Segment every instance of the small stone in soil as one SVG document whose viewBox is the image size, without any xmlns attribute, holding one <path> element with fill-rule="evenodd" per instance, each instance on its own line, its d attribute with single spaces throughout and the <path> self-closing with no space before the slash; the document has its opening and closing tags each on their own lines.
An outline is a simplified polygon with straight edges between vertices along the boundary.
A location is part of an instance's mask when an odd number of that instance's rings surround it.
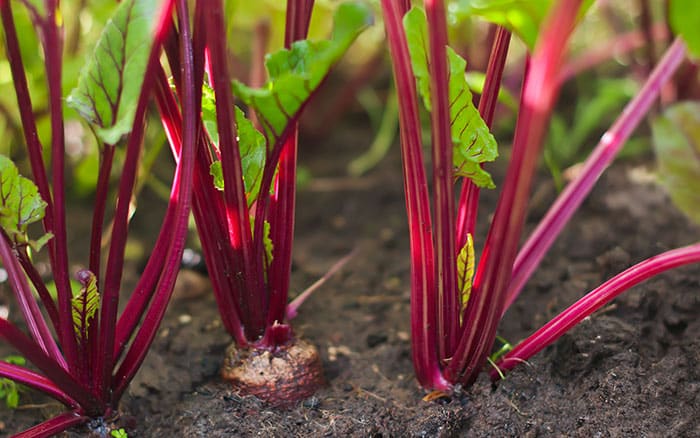
<svg viewBox="0 0 700 438">
<path fill-rule="evenodd" d="M 386 342 L 388 338 L 386 334 L 382 334 L 372 333 L 367 336 L 366 343 L 369 348 L 373 348 Z"/>
<path fill-rule="evenodd" d="M 305 408 L 312 409 L 317 409 L 320 407 L 321 403 L 320 399 L 318 397 L 312 396 L 312 397 L 305 399 L 302 404 Z"/>
</svg>

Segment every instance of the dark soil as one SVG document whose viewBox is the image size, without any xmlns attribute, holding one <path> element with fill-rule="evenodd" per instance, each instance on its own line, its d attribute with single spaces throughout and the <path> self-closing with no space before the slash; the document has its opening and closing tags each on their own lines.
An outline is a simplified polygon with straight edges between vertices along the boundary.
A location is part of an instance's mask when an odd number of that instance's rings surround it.
<svg viewBox="0 0 700 438">
<path fill-rule="evenodd" d="M 302 151 L 302 161 L 316 177 L 299 193 L 292 287 L 295 294 L 316 280 L 339 258 L 358 247 L 358 254 L 301 308 L 300 316 L 292 322 L 297 334 L 319 346 L 328 386 L 291 409 L 271 409 L 254 398 L 235 393 L 218 378 L 222 356 L 230 340 L 219 321 L 213 297 L 206 291 L 207 281 L 191 272 L 182 275 L 187 285 L 173 301 L 150 354 L 124 400 L 121 423 L 133 437 L 344 436 L 579 436 L 583 437 L 700 436 L 700 317 L 700 267 L 678 269 L 633 289 L 579 325 L 566 336 L 494 385 L 484 376 L 459 396 L 432 402 L 420 401 L 425 394 L 415 381 L 410 357 L 408 247 L 399 159 L 396 151 L 368 176 L 358 179 L 343 178 L 347 159 L 360 153 L 369 140 L 349 130 L 337 132 L 324 146 Z M 515 343 L 609 276 L 653 254 L 698 240 L 699 230 L 674 209 L 661 189 L 638 175 L 650 165 L 624 163 L 612 166 L 567 228 L 502 323 L 498 334 Z M 3 410 L 0 415 L 6 431 L 16 431 L 40 421 L 59 406 L 42 409 Z M 549 178 L 540 178 L 528 226 L 544 214 L 555 193 Z M 497 193 L 484 194 L 484 212 L 492 211 Z M 23 404 L 37 397 L 23 393 Z"/>
</svg>

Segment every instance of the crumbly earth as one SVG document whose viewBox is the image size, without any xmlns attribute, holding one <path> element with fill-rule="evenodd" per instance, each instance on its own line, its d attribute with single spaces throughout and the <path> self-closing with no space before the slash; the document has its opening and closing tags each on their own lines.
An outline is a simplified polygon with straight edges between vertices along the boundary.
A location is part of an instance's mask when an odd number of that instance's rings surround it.
<svg viewBox="0 0 700 438">
<path fill-rule="evenodd" d="M 338 259 L 357 247 L 358 254 L 301 308 L 294 330 L 319 348 L 328 386 L 289 409 L 272 408 L 249 396 L 242 396 L 220 380 L 219 369 L 229 338 L 222 327 L 206 279 L 190 272 L 182 275 L 181 290 L 173 301 L 151 352 L 123 401 L 120 423 L 133 437 L 232 437 L 413 436 L 420 437 L 553 436 L 612 437 L 700 436 L 700 366 L 700 266 L 678 269 L 630 290 L 495 385 L 484 376 L 458 396 L 433 402 L 421 402 L 424 392 L 414 380 L 410 356 L 408 246 L 399 158 L 396 151 L 367 176 L 355 179 L 343 177 L 347 158 L 358 154 L 368 141 L 361 133 L 340 129 L 325 146 L 302 150 L 301 160 L 316 177 L 299 192 L 292 284 L 295 294 L 317 279 Z M 646 179 L 647 162 L 616 164 L 608 170 L 501 323 L 499 334 L 515 344 L 569 304 L 612 275 L 653 254 L 698 240 L 699 230 L 674 209 L 664 192 Z M 49 404 L 39 408 L 25 405 L 46 400 L 32 394 L 23 394 L 24 409 L 0 411 L 4 432 L 16 432 L 43 419 L 61 407 Z M 536 186 L 527 229 L 532 228 L 556 194 L 550 180 L 542 176 Z M 496 192 L 484 194 L 483 223 L 495 204 Z M 477 241 L 485 236 L 482 225 Z"/>
</svg>

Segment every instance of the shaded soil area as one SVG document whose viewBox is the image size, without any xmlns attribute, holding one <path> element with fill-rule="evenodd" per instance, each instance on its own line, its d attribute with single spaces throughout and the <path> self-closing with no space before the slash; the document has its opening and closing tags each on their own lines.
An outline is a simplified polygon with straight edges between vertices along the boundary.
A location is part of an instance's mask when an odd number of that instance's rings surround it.
<svg viewBox="0 0 700 438">
<path fill-rule="evenodd" d="M 358 252 L 350 262 L 302 307 L 293 323 L 296 333 L 319 347 L 328 384 L 315 395 L 288 409 L 269 408 L 254 398 L 237 394 L 219 379 L 219 368 L 230 339 L 223 329 L 206 279 L 192 272 L 182 272 L 176 299 L 172 302 L 151 352 L 124 400 L 121 424 L 134 437 L 183 436 L 191 437 L 454 436 L 583 436 L 587 437 L 700 436 L 700 366 L 700 268 L 696 266 L 673 271 L 633 289 L 579 325 L 566 336 L 494 385 L 484 376 L 458 396 L 433 402 L 420 401 L 425 394 L 414 379 L 410 353 L 408 240 L 403 201 L 400 160 L 396 150 L 369 175 L 356 179 L 343 177 L 347 159 L 357 155 L 368 141 L 351 130 L 340 130 L 324 145 L 302 152 L 301 160 L 315 177 L 299 193 L 291 293 L 298 293 L 326 272 L 335 261 L 356 248 Z M 661 251 L 697 241 L 700 231 L 675 210 L 665 194 L 646 177 L 649 165 L 628 163 L 612 166 L 559 239 L 501 325 L 499 334 L 514 344 L 592 288 L 632 264 Z M 33 425 L 61 407 L 50 404 L 37 408 L 0 412 L 5 432 Z M 527 227 L 534 226 L 556 194 L 550 180 L 542 176 L 537 185 Z M 483 194 L 484 222 L 495 204 L 496 191 Z M 33 403 L 37 396 L 23 393 L 23 404 Z"/>
</svg>

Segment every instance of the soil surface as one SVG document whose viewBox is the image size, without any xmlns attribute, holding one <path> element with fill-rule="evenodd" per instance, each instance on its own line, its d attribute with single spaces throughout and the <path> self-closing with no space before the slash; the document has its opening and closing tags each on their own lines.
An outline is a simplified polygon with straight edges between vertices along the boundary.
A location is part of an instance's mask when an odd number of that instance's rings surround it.
<svg viewBox="0 0 700 438">
<path fill-rule="evenodd" d="M 460 395 L 432 402 L 420 401 L 425 394 L 414 379 L 410 353 L 408 244 L 399 156 L 395 149 L 381 165 L 363 178 L 344 178 L 347 160 L 358 155 L 370 140 L 354 130 L 340 129 L 324 144 L 310 149 L 302 146 L 301 161 L 315 177 L 299 192 L 291 294 L 296 294 L 324 274 L 335 261 L 356 248 L 359 253 L 304 305 L 293 323 L 296 333 L 319 347 L 328 384 L 315 395 L 288 409 L 270 408 L 254 398 L 239 395 L 219 379 L 219 368 L 230 339 L 223 329 L 206 279 L 193 272 L 182 272 L 178 291 L 151 351 L 123 401 L 120 423 L 132 437 L 269 437 L 374 436 L 419 437 L 481 436 L 682 437 L 700 436 L 700 271 L 698 266 L 675 270 L 632 289 L 585 321 L 552 346 L 506 376 L 506 380 L 493 385 L 485 375 Z M 671 204 L 665 193 L 648 179 L 650 164 L 620 163 L 609 169 L 552 249 L 516 303 L 505 316 L 498 333 L 515 344 L 569 304 L 612 275 L 653 254 L 699 240 L 700 229 L 685 219 Z M 4 432 L 18 432 L 60 408 L 34 394 L 22 393 L 23 410 L 0 410 Z M 550 179 L 543 175 L 536 187 L 527 227 L 533 227 L 556 195 Z M 493 211 L 497 192 L 484 193 L 483 213 Z"/>
</svg>

